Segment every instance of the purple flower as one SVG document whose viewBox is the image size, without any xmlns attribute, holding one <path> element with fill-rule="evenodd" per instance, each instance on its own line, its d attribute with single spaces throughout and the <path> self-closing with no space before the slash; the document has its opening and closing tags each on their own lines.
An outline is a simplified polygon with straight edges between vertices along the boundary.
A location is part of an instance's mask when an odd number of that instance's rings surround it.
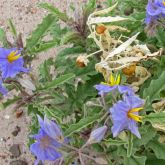
<svg viewBox="0 0 165 165">
<path fill-rule="evenodd" d="M 116 89 L 118 89 L 118 90 L 121 94 L 125 94 L 128 93 L 130 95 L 134 93 L 132 89 L 130 87 L 122 85 L 118 85 L 120 84 L 120 75 L 117 75 L 116 78 L 111 74 L 110 73 L 110 77 L 107 83 L 103 82 L 101 84 L 97 85 L 95 85 L 95 88 L 99 91 L 98 94 L 101 95 L 104 93 L 108 93 Z"/>
<path fill-rule="evenodd" d="M 101 127 L 100 127 L 96 129 L 91 132 L 90 137 L 87 142 L 88 144 L 97 143 L 101 141 L 104 137 L 105 134 L 107 130 L 107 126 L 103 126 Z"/>
<path fill-rule="evenodd" d="M 45 132 L 46 133 L 52 138 L 57 141 L 62 142 L 64 142 L 65 139 L 64 139 L 61 129 L 56 123 L 52 121 L 45 117 L 47 116 L 45 116 L 43 121 L 42 118 L 39 116 L 38 115 L 38 120 L 41 127 Z"/>
<path fill-rule="evenodd" d="M 38 134 L 37 134 L 32 137 L 36 139 L 36 142 L 30 146 L 30 149 L 33 154 L 37 156 L 37 161 L 34 163 L 37 165 L 40 160 L 43 162 L 46 160 L 53 161 L 57 160 L 58 159 L 62 156 L 60 152 L 57 151 L 57 149 L 62 145 L 47 135 L 43 129 L 40 129 Z"/>
<path fill-rule="evenodd" d="M 113 124 L 112 128 L 111 128 L 113 135 L 113 137 L 116 137 L 120 132 L 124 130 L 128 130 L 139 138 L 141 138 L 140 134 L 138 130 L 137 122 L 141 122 L 142 117 L 138 115 L 138 111 L 142 110 L 143 109 L 144 101 L 137 96 L 135 95 L 125 95 L 123 100 L 118 101 L 111 109 L 110 107 L 110 112 Z"/>
<path fill-rule="evenodd" d="M 108 93 L 111 92 L 116 89 L 122 94 L 126 94 L 131 95 L 134 93 L 133 89 L 128 86 L 120 85 L 111 86 L 104 84 L 98 84 L 100 85 L 95 85 L 95 88 L 99 91 L 98 94 L 101 95 L 104 93 Z"/>
<path fill-rule="evenodd" d="M 61 153 L 58 150 L 61 146 L 64 141 L 65 140 L 61 140 L 64 139 L 60 128 L 59 127 L 55 122 L 51 121 L 45 117 L 44 116 L 44 120 L 39 116 L 38 115 L 38 119 L 41 129 L 40 127 L 39 133 L 33 136 L 34 139 L 36 139 L 36 142 L 30 146 L 30 148 L 31 152 L 37 156 L 37 160 L 35 164 L 36 164 L 41 160 L 43 163 L 45 160 L 54 161 L 62 157 Z"/>
<path fill-rule="evenodd" d="M 16 74 L 20 73 L 21 72 L 27 72 L 30 70 L 28 69 L 23 67 L 24 63 L 23 57 L 21 57 L 21 50 L 19 50 L 16 48 L 6 49 L 8 48 L 0 48 L 0 68 L 2 72 L 2 78 L 6 78 L 10 77 L 12 78 L 16 76 Z"/>
<path fill-rule="evenodd" d="M 2 82 L 2 80 L 0 80 L 0 93 L 3 93 L 1 94 L 6 95 L 8 91 L 3 85 Z"/>
<path fill-rule="evenodd" d="M 165 1 L 163 0 L 149 0 L 146 8 L 146 16 L 145 23 L 148 25 L 154 22 L 160 18 L 161 18 L 165 17 Z"/>
</svg>

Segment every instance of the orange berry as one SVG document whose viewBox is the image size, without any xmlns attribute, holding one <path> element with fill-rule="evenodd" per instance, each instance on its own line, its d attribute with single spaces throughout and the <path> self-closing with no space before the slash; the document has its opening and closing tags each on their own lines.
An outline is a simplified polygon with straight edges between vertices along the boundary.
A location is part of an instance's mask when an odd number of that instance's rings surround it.
<svg viewBox="0 0 165 165">
<path fill-rule="evenodd" d="M 96 28 L 97 35 L 98 34 L 103 34 L 107 28 L 103 25 L 98 25 Z"/>
<path fill-rule="evenodd" d="M 123 68 L 122 71 L 125 75 L 130 76 L 131 76 L 135 73 L 136 65 L 137 64 L 132 64 L 134 65 L 131 65 L 128 67 Z"/>
<path fill-rule="evenodd" d="M 86 56 L 83 56 L 81 55 L 77 57 L 76 62 L 76 63 L 79 67 L 83 67 L 87 66 L 88 61 L 89 62 Z"/>
</svg>

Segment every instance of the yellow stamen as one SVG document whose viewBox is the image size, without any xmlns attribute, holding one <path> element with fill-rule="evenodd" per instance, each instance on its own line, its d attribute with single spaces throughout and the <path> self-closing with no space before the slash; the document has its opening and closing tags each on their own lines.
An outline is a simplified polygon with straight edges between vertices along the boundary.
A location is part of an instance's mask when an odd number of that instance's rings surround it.
<svg viewBox="0 0 165 165">
<path fill-rule="evenodd" d="M 142 120 L 142 116 L 136 115 L 132 113 L 130 113 L 129 112 L 128 117 L 138 122 L 141 122 Z"/>
<path fill-rule="evenodd" d="M 111 73 L 110 76 L 109 82 L 111 85 L 112 86 L 116 85 L 115 84 L 115 80 L 113 75 Z"/>
<path fill-rule="evenodd" d="M 120 83 L 121 78 L 120 75 L 117 75 L 117 77 L 115 79 L 113 75 L 114 74 L 110 74 L 109 81 L 107 82 L 101 82 L 101 84 L 112 86 L 119 85 Z"/>
<path fill-rule="evenodd" d="M 136 108 L 129 110 L 127 115 L 128 117 L 129 118 L 130 118 L 138 122 L 142 122 L 142 116 L 140 116 L 133 113 L 136 112 L 137 112 L 143 109 L 143 107 L 139 107 L 141 108 Z"/>
<path fill-rule="evenodd" d="M 165 7 L 165 0 L 162 1 L 164 2 L 162 2 Z"/>
<path fill-rule="evenodd" d="M 129 112 L 131 113 L 136 112 L 138 112 L 144 108 L 142 107 L 138 108 L 131 109 Z"/>
<path fill-rule="evenodd" d="M 7 58 L 8 62 L 12 63 L 13 61 L 17 60 L 20 56 L 20 54 L 16 55 L 18 52 L 19 51 L 12 51 L 8 56 Z"/>
<path fill-rule="evenodd" d="M 119 75 L 118 74 L 116 81 L 116 85 L 119 85 L 121 80 L 121 76 Z"/>
</svg>

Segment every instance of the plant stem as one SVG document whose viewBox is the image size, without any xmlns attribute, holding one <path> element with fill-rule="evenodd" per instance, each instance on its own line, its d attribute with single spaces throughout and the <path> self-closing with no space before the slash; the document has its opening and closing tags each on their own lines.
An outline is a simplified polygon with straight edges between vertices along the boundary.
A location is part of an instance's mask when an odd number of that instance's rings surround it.
<svg viewBox="0 0 165 165">
<path fill-rule="evenodd" d="M 99 50 L 95 52 L 88 55 L 87 54 L 87 58 L 88 58 L 98 53 L 102 52 L 102 50 Z"/>
</svg>

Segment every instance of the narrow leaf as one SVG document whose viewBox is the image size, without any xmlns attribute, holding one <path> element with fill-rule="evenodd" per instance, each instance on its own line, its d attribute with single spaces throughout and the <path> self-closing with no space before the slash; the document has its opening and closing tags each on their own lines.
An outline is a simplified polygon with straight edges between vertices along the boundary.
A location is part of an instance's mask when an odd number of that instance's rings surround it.
<svg viewBox="0 0 165 165">
<path fill-rule="evenodd" d="M 125 141 L 120 140 L 116 140 L 109 138 L 111 139 L 106 140 L 105 143 L 108 147 L 113 146 L 111 145 L 116 145 L 117 146 L 122 145 L 128 143 Z"/>
<path fill-rule="evenodd" d="M 127 153 L 127 157 L 130 157 L 132 155 L 133 143 L 133 134 L 130 132 L 129 131 L 128 142 Z"/>
<path fill-rule="evenodd" d="M 165 87 L 165 70 L 159 77 L 158 79 L 154 80 L 152 80 L 148 88 L 145 89 L 143 93 L 143 98 L 147 98 L 148 96 L 149 100 L 147 101 L 151 102 L 155 100 L 161 99 L 160 98 L 160 93 Z"/>
<path fill-rule="evenodd" d="M 4 47 L 9 47 L 9 45 L 6 35 L 5 31 L 1 28 L 0 29 L 0 43 L 1 41 Z"/>
<path fill-rule="evenodd" d="M 155 154 L 158 159 L 164 159 L 165 161 L 165 144 L 160 143 L 157 141 L 151 140 L 153 141 L 150 141 L 147 146 L 147 147 L 152 149 L 153 150 Z"/>
<path fill-rule="evenodd" d="M 129 157 L 124 157 L 124 165 L 145 165 L 146 159 L 148 159 L 144 156 L 138 157 L 139 156 L 135 156 L 128 158 Z"/>
<path fill-rule="evenodd" d="M 17 32 L 15 27 L 12 21 L 12 19 L 9 19 L 8 22 L 9 27 L 11 31 L 15 38 L 16 36 L 17 38 Z"/>
<path fill-rule="evenodd" d="M 62 84 L 66 82 L 75 77 L 75 75 L 71 73 L 68 74 L 64 75 L 63 75 L 58 78 L 55 79 L 51 82 L 46 84 L 43 88 L 42 88 L 38 90 L 43 90 L 57 87 L 57 86 Z"/>
<path fill-rule="evenodd" d="M 29 51 L 30 50 L 36 46 L 39 42 L 43 38 L 55 21 L 56 20 L 54 16 L 50 14 L 46 16 L 43 20 L 41 24 L 40 23 L 34 32 L 33 30 L 31 37 L 27 39 L 26 43 L 26 47 Z"/>
<path fill-rule="evenodd" d="M 158 113 L 151 113 L 143 118 L 143 121 L 148 121 L 152 123 L 164 123 L 165 121 L 165 112 L 160 112 Z"/>
<path fill-rule="evenodd" d="M 84 14 L 86 17 L 91 13 L 93 12 L 96 7 L 96 0 L 89 0 L 88 3 L 84 9 Z"/>
<path fill-rule="evenodd" d="M 63 37 L 61 41 L 61 44 L 73 43 L 81 41 L 82 39 L 79 33 L 75 32 L 70 32 L 66 33 Z"/>
<path fill-rule="evenodd" d="M 85 118 L 81 119 L 78 123 L 70 125 L 69 127 L 65 132 L 65 136 L 69 136 L 73 134 L 74 133 L 81 131 L 82 129 L 87 127 L 89 125 L 95 122 L 99 119 L 100 119 L 100 115 L 98 114 Z"/>
<path fill-rule="evenodd" d="M 57 41 L 52 40 L 52 41 L 45 42 L 41 43 L 38 47 L 36 47 L 30 51 L 33 53 L 39 53 L 47 50 L 56 46 L 57 45 Z"/>
<path fill-rule="evenodd" d="M 67 13 L 64 13 L 58 10 L 58 8 L 56 8 L 52 5 L 48 3 L 40 3 L 39 6 L 47 10 L 57 17 L 58 18 L 65 22 L 69 21 L 69 17 L 65 14 Z"/>
</svg>

